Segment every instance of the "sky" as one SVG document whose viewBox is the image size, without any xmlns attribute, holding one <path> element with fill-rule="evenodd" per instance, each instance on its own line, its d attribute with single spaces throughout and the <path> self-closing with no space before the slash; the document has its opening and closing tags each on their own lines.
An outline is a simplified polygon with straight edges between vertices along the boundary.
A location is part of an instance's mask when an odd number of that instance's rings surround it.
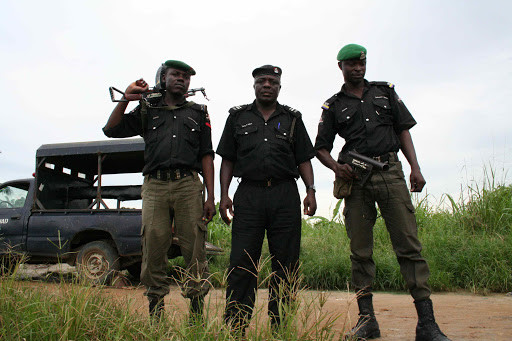
<svg viewBox="0 0 512 341">
<path fill-rule="evenodd" d="M 512 7 L 510 1 L 347 1 L 263 0 L 255 2 L 233 1 L 51 1 L 2 1 L 0 14 L 0 148 L 0 182 L 31 176 L 35 169 L 35 152 L 41 144 L 105 140 L 102 130 L 114 106 L 108 94 L 109 85 L 125 90 L 130 82 L 142 77 L 153 86 L 156 70 L 167 59 L 184 60 L 198 72 L 191 80 L 191 88 L 205 87 L 210 102 L 198 94 L 191 100 L 208 105 L 212 126 L 213 146 L 217 147 L 230 107 L 254 101 L 252 69 L 265 64 L 279 65 L 283 71 L 279 101 L 300 111 L 313 144 L 323 102 L 339 90 L 344 80 L 335 60 L 339 49 L 350 42 L 367 47 L 367 80 L 392 82 L 397 92 L 418 123 L 411 131 L 421 169 L 427 184 L 421 196 L 433 203 L 441 202 L 444 194 L 458 198 L 468 185 L 481 183 L 485 169 L 495 171 L 497 180 L 509 184 L 511 175 L 506 173 L 512 164 L 512 117 L 508 109 L 512 91 L 512 22 L 509 17 Z M 314 158 L 313 163 L 317 191 L 318 215 L 330 217 L 336 202 L 332 195 L 333 173 Z M 215 158 L 216 176 L 216 201 L 220 200 L 218 177 L 221 157 Z M 338 136 L 332 154 L 335 158 L 344 143 Z M 132 175 L 128 180 L 108 179 L 112 181 L 142 182 L 141 175 Z M 300 195 L 306 194 L 303 182 L 298 180 Z M 409 168 L 405 160 L 404 169 L 408 178 Z M 237 188 L 233 181 L 231 193 Z"/>
</svg>

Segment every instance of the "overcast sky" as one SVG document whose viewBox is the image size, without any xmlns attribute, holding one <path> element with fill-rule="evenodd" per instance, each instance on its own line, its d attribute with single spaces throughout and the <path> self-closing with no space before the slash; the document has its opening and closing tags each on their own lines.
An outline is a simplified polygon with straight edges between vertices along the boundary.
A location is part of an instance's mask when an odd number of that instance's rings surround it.
<svg viewBox="0 0 512 341">
<path fill-rule="evenodd" d="M 278 1 L 103 1 L 3 1 L 0 13 L 0 100 L 0 182 L 31 176 L 35 167 L 35 151 L 42 144 L 106 139 L 101 130 L 114 106 L 109 97 L 108 86 L 124 89 L 129 83 L 142 76 L 152 85 L 157 68 L 166 59 L 183 60 L 195 68 L 197 75 L 192 78 L 191 87 L 205 87 L 210 101 L 197 94 L 192 100 L 208 105 L 213 128 L 213 144 L 216 149 L 230 107 L 252 102 L 254 98 L 252 70 L 264 64 L 278 65 L 283 69 L 282 88 L 279 101 L 301 111 L 310 137 L 314 141 L 323 102 L 339 90 L 343 80 L 336 61 L 337 51 L 347 43 L 358 43 L 368 48 L 367 80 L 391 81 L 418 123 L 411 131 L 422 171 L 427 181 L 425 190 L 433 201 L 440 199 L 443 193 L 458 197 L 461 187 L 474 179 L 479 180 L 484 166 L 490 166 L 498 172 L 498 178 L 511 182 L 505 174 L 512 164 L 512 119 L 509 108 L 512 95 L 512 3 L 508 1 Z M 335 203 L 332 194 L 333 174 L 314 159 L 319 214 L 328 217 Z M 221 157 L 216 157 L 216 199 L 220 200 L 218 179 Z M 335 158 L 343 143 L 338 136 L 333 153 Z M 304 195 L 304 187 L 301 181 L 298 188 Z M 136 176 L 133 181 L 142 182 L 142 177 Z"/>
</svg>

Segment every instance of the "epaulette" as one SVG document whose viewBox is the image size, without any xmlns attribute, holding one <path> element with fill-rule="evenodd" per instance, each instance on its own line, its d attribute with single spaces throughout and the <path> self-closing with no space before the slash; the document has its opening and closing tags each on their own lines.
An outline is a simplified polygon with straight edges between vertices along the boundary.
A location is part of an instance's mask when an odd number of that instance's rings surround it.
<svg viewBox="0 0 512 341">
<path fill-rule="evenodd" d="M 334 95 L 326 101 L 324 103 L 321 108 L 324 110 L 328 110 L 329 109 L 331 104 L 334 102 L 337 97 L 337 94 Z"/>
<path fill-rule="evenodd" d="M 282 105 L 283 108 L 288 112 L 294 116 L 298 118 L 302 117 L 301 116 L 301 113 L 297 110 L 293 108 L 286 105 Z"/>
<path fill-rule="evenodd" d="M 239 112 L 244 110 L 250 105 L 248 104 L 243 104 L 245 105 L 236 106 L 229 109 L 229 113 L 231 114 Z"/>
<path fill-rule="evenodd" d="M 370 85 L 386 86 L 390 88 L 394 88 L 394 84 L 392 83 L 387 82 L 383 81 L 373 81 L 368 83 L 372 84 Z"/>
</svg>

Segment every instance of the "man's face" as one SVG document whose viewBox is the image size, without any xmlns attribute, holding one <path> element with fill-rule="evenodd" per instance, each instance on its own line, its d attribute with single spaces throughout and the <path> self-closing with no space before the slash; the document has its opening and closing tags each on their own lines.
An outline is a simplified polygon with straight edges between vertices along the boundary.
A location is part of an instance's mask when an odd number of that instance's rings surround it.
<svg viewBox="0 0 512 341">
<path fill-rule="evenodd" d="M 339 66 L 342 71 L 345 81 L 346 82 L 357 83 L 363 80 L 365 75 L 366 69 L 366 59 L 361 60 L 359 59 L 349 59 L 351 60 L 346 60 L 339 63 Z"/>
<path fill-rule="evenodd" d="M 257 100 L 262 103 L 272 103 L 277 101 L 281 86 L 280 83 L 280 78 L 275 76 L 269 75 L 261 75 L 263 76 L 256 77 L 254 83 L 255 95 Z"/>
<path fill-rule="evenodd" d="M 166 86 L 166 90 L 172 94 L 183 95 L 187 92 L 190 84 L 190 74 L 184 71 L 176 69 L 170 68 L 166 70 L 164 75 L 164 79 Z"/>
</svg>

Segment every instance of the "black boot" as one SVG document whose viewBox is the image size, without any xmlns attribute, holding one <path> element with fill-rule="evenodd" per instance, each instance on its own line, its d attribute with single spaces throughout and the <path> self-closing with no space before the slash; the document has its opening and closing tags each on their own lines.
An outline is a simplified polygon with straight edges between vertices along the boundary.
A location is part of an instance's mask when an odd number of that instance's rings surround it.
<svg viewBox="0 0 512 341">
<path fill-rule="evenodd" d="M 155 296 L 148 296 L 149 304 L 149 314 L 152 319 L 156 319 L 159 320 L 163 314 L 164 310 L 165 312 L 164 305 L 164 299 L 163 297 Z"/>
<path fill-rule="evenodd" d="M 451 341 L 441 331 L 438 325 L 435 320 L 434 315 L 432 302 L 429 298 L 424 300 L 419 301 L 415 301 L 415 304 L 418 316 L 418 323 L 416 329 L 416 341 Z"/>
<path fill-rule="evenodd" d="M 190 324 L 200 324 L 204 321 L 203 320 L 203 319 L 204 296 L 196 297 L 191 298 L 190 305 L 190 313 L 189 320 Z"/>
<path fill-rule="evenodd" d="M 372 298 L 372 294 L 368 293 L 361 296 L 357 299 L 359 310 L 359 319 L 355 327 L 352 328 L 350 332 L 346 335 L 346 339 L 351 340 L 362 340 L 378 338 L 381 336 L 379 326 L 375 316 L 373 307 Z"/>
</svg>

